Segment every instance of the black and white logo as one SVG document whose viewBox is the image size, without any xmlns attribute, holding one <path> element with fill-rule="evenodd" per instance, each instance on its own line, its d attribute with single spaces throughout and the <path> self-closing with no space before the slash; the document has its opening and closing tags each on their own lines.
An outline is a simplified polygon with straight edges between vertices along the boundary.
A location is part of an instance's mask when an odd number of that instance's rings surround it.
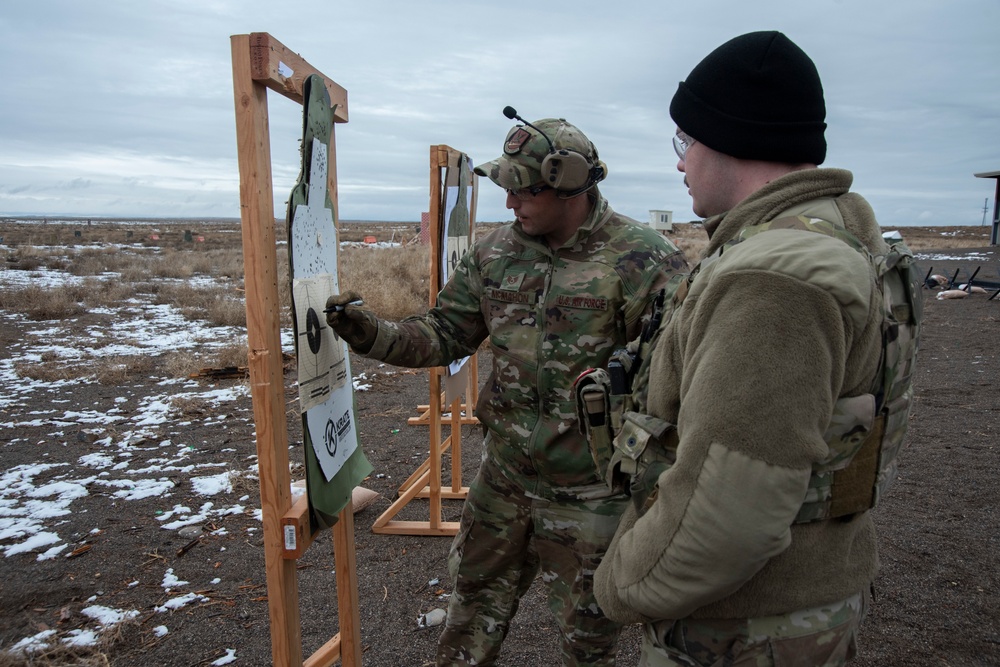
<svg viewBox="0 0 1000 667">
<path fill-rule="evenodd" d="M 331 456 L 335 456 L 337 451 L 338 442 L 337 427 L 332 419 L 328 419 L 326 425 L 324 435 L 324 440 L 327 452 Z"/>
</svg>

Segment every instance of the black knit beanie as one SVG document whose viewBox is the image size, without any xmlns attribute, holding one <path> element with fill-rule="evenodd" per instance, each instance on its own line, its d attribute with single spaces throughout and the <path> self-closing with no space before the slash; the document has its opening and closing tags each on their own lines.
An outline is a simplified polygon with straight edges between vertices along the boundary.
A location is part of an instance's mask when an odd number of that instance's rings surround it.
<svg viewBox="0 0 1000 667">
<path fill-rule="evenodd" d="M 745 34 L 722 44 L 702 60 L 679 85 L 670 105 L 670 114 L 677 126 L 688 135 L 715 150 L 737 158 L 779 162 L 821 164 L 826 156 L 824 95 L 817 69 L 807 53 L 778 31 L 762 31 Z"/>
</svg>

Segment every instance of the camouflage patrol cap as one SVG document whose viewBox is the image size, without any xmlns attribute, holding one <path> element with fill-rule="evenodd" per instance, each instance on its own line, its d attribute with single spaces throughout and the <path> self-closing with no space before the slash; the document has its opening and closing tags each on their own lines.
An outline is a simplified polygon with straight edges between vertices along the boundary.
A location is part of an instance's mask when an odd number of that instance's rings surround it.
<svg viewBox="0 0 1000 667">
<path fill-rule="evenodd" d="M 546 118 L 532 123 L 534 127 L 520 124 L 512 128 L 505 139 L 503 153 L 500 157 L 474 168 L 476 174 L 487 177 L 502 188 L 515 190 L 546 183 L 542 173 L 542 162 L 555 151 L 568 151 L 584 169 L 580 184 L 588 187 L 602 179 L 607 168 L 599 161 L 596 147 L 578 128 L 563 119 Z M 602 170 L 592 181 L 586 175 L 598 167 Z"/>
</svg>

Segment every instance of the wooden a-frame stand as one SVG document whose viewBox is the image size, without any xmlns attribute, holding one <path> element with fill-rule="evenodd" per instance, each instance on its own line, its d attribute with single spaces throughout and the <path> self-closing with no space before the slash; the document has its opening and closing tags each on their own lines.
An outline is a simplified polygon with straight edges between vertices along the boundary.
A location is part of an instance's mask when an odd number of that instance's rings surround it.
<svg viewBox="0 0 1000 667">
<path fill-rule="evenodd" d="M 466 402 L 462 403 L 462 396 L 457 396 L 448 409 L 449 436 L 442 441 L 442 421 L 445 416 L 446 398 L 442 388 L 443 368 L 429 368 L 429 404 L 416 406 L 421 415 L 407 419 L 409 425 L 429 425 L 430 455 L 398 489 L 398 499 L 374 521 L 372 532 L 379 534 L 437 535 L 455 535 L 460 523 L 443 521 L 441 499 L 465 499 L 469 488 L 462 486 L 461 453 L 461 425 L 480 423 L 472 412 L 478 396 L 477 354 L 466 361 L 468 378 L 464 395 Z M 436 298 L 442 287 L 442 195 L 443 189 L 442 170 L 459 163 L 462 153 L 446 145 L 432 145 L 430 149 L 430 189 L 429 234 L 431 241 L 430 282 L 430 305 L 434 307 Z M 406 521 L 393 519 L 415 498 L 428 498 L 430 504 L 428 521 Z M 442 490 L 441 468 L 442 455 L 451 449 L 451 487 Z M 475 193 L 470 204 L 473 221 L 476 202 Z"/>
<path fill-rule="evenodd" d="M 250 379 L 256 430 L 273 664 L 280 667 L 325 667 L 339 660 L 346 667 L 361 666 L 359 607 L 355 557 L 353 511 L 350 501 L 338 516 L 333 535 L 340 631 L 303 662 L 296 565 L 313 538 L 306 495 L 292 506 L 288 454 L 288 435 L 279 318 L 280 314 L 267 95 L 268 88 L 302 104 L 304 80 L 313 73 L 322 76 L 335 108 L 335 122 L 348 122 L 346 91 L 265 32 L 231 36 L 231 41 L 240 184 L 242 238 L 244 257 Z M 337 202 L 334 131 L 330 128 L 328 186 L 334 206 Z M 295 538 L 286 542 L 285 531 L 294 532 Z"/>
</svg>

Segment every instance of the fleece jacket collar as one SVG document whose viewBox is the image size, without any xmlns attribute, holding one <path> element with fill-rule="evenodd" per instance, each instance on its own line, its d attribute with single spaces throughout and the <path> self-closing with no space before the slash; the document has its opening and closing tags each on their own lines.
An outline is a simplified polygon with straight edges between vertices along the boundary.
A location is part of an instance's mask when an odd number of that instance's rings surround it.
<svg viewBox="0 0 1000 667">
<path fill-rule="evenodd" d="M 705 225 L 708 229 L 715 225 L 715 230 L 704 253 L 704 257 L 710 256 L 726 243 L 736 238 L 749 221 L 754 225 L 770 221 L 781 212 L 806 201 L 823 197 L 835 197 L 848 193 L 854 177 L 848 170 L 829 168 L 812 168 L 792 172 L 770 182 L 727 212 L 706 220 Z"/>
</svg>

